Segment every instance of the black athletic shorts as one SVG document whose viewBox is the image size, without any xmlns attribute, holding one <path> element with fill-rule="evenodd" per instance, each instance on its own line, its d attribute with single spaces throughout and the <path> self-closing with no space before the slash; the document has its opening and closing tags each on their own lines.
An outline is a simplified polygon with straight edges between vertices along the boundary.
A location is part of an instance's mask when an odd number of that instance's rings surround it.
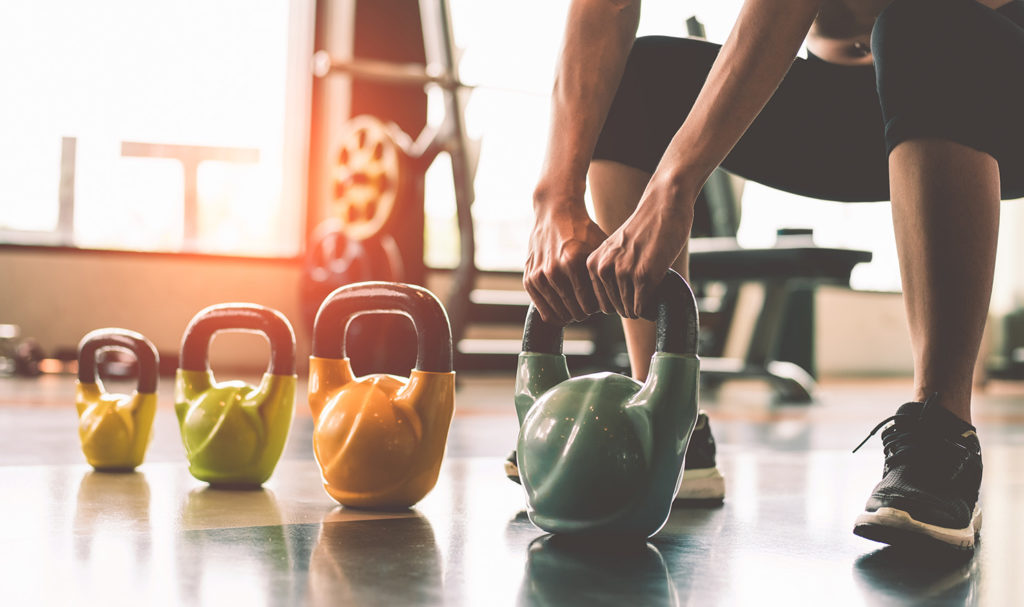
<svg viewBox="0 0 1024 607">
<path fill-rule="evenodd" d="M 999 162 L 1003 199 L 1024 197 L 1024 0 L 1017 0 L 995 12 L 971 0 L 894 0 L 878 18 L 872 36 L 874 66 L 841 66 L 810 57 L 796 59 L 779 88 L 722 164 L 730 172 L 771 187 L 808 197 L 851 202 L 888 200 L 888 154 L 899 142 L 919 138 L 941 138 L 964 144 L 992 155 Z M 653 173 L 667 145 L 688 114 L 721 47 L 701 40 L 655 36 L 636 39 L 626 69 L 595 150 L 594 158 L 612 160 Z"/>
</svg>

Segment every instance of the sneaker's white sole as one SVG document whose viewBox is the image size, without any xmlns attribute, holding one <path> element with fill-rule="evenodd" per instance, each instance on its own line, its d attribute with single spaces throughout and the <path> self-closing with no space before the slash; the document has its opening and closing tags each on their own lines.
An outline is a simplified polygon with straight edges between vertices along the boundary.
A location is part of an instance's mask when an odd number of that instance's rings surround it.
<svg viewBox="0 0 1024 607">
<path fill-rule="evenodd" d="M 675 500 L 724 500 L 725 490 L 724 478 L 717 468 L 698 469 L 684 470 L 683 477 L 680 488 L 676 495 Z M 507 460 L 504 464 L 506 476 L 518 482 L 519 472 L 517 465 Z"/>
<path fill-rule="evenodd" d="M 885 543 L 893 544 L 913 541 L 922 538 L 929 538 L 960 550 L 974 550 L 975 540 L 981 529 L 982 519 L 980 504 L 976 504 L 971 523 L 963 529 L 952 529 L 917 521 L 908 513 L 899 509 L 887 507 L 880 508 L 874 512 L 864 512 L 856 519 L 854 531 L 857 535 Z"/>
<path fill-rule="evenodd" d="M 519 476 L 519 472 L 516 463 L 511 462 L 506 460 L 504 463 L 504 470 L 507 477 L 518 482 Z"/>
<path fill-rule="evenodd" d="M 724 500 L 725 490 L 724 478 L 716 467 L 709 468 L 684 470 L 683 478 L 675 499 L 682 500 Z"/>
</svg>

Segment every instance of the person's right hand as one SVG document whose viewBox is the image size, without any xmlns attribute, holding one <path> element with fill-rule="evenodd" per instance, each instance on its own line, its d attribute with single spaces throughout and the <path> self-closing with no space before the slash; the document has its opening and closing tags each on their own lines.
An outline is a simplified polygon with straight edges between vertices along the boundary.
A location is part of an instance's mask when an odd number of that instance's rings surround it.
<svg viewBox="0 0 1024 607">
<path fill-rule="evenodd" d="M 539 207 L 535 225 L 530 237 L 529 254 L 524 271 L 524 286 L 544 321 L 564 325 L 574 321 L 581 321 L 600 310 L 586 264 L 589 254 L 605 240 L 606 234 L 589 218 L 582 200 Z"/>
</svg>

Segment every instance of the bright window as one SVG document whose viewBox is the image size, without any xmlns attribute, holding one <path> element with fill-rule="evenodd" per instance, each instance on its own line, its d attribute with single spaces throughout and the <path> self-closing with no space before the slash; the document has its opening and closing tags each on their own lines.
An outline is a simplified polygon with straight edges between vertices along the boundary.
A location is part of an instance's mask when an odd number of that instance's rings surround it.
<svg viewBox="0 0 1024 607">
<path fill-rule="evenodd" d="M 291 257 L 299 251 L 302 222 L 302 159 L 307 130 L 308 73 L 311 33 L 307 18 L 313 2 L 304 0 L 189 0 L 172 2 L 42 0 L 0 3 L 0 81 L 4 86 L 0 109 L 0 242 L 51 242 L 58 231 L 60 244 L 99 248 Z"/>
</svg>

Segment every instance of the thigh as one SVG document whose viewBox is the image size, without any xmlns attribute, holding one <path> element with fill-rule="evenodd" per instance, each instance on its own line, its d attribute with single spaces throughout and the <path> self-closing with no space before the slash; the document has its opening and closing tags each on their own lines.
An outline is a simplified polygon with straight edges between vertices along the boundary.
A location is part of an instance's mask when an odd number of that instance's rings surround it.
<svg viewBox="0 0 1024 607">
<path fill-rule="evenodd" d="M 887 168 L 881 118 L 872 69 L 838 66 L 819 61 L 797 59 L 771 100 L 725 160 L 722 167 L 748 179 L 786 191 L 816 198 L 847 201 L 887 200 L 888 194 Z M 621 84 L 594 153 L 594 158 L 613 160 L 652 172 L 671 139 L 687 116 L 721 47 L 699 40 L 647 36 L 636 41 Z"/>
<path fill-rule="evenodd" d="M 890 150 L 904 141 L 917 138 L 943 138 L 975 148 L 992 156 L 999 161 L 1003 198 L 1024 197 L 1024 3 L 1020 0 L 995 11 L 970 0 L 896 0 L 887 7 L 877 19 L 872 37 L 878 73 L 878 89 L 883 109 L 887 145 Z"/>
<path fill-rule="evenodd" d="M 814 59 L 798 58 L 773 96 L 723 163 L 723 167 L 753 181 L 804 196 L 834 201 L 857 202 L 888 200 L 888 166 L 881 110 L 875 88 L 874 69 L 870 66 L 841 66 Z"/>
</svg>

